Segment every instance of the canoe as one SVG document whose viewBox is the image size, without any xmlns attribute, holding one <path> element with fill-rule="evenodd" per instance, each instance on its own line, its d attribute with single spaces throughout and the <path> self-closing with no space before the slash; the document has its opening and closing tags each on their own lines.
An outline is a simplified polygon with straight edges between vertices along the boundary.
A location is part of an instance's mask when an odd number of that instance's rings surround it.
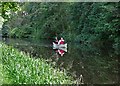
<svg viewBox="0 0 120 86">
<path fill-rule="evenodd" d="M 67 43 L 63 44 L 57 44 L 53 42 L 53 49 L 58 49 L 63 48 L 67 48 Z"/>
</svg>

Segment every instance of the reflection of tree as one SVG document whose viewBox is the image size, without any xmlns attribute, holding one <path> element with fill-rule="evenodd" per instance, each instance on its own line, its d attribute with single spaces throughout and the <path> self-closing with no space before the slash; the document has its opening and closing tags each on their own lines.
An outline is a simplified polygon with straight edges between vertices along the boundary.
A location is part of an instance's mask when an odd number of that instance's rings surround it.
<svg viewBox="0 0 120 86">
<path fill-rule="evenodd" d="M 58 60 L 57 65 L 66 69 L 70 74 L 76 78 L 79 78 L 81 74 L 83 75 L 83 79 L 85 83 L 112 83 L 116 82 L 118 73 L 117 70 L 118 70 L 117 65 L 118 64 L 115 60 L 114 53 L 112 53 L 113 50 L 109 48 L 109 51 L 107 48 L 107 52 L 109 52 L 105 55 L 102 50 L 98 47 L 98 48 L 91 45 L 84 45 L 78 46 L 70 45 L 68 50 L 68 54 Z"/>
</svg>

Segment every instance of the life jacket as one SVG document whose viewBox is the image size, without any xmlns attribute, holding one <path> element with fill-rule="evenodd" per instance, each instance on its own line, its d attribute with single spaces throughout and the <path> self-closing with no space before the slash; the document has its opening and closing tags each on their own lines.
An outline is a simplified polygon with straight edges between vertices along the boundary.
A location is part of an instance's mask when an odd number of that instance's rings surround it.
<svg viewBox="0 0 120 86">
<path fill-rule="evenodd" d="M 61 38 L 58 42 L 58 44 L 64 44 L 65 43 L 63 38 Z"/>
</svg>

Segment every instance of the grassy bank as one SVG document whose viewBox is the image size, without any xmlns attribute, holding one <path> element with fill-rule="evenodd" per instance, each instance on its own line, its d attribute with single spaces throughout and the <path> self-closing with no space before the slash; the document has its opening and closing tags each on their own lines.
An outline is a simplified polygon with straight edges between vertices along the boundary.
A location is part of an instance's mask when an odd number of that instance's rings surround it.
<svg viewBox="0 0 120 86">
<path fill-rule="evenodd" d="M 3 84 L 9 84 L 7 83 L 14 84 L 12 83 L 18 84 L 22 83 L 31 84 L 63 84 L 72 83 L 72 79 L 71 77 L 66 75 L 66 73 L 52 67 L 51 66 L 51 65 L 46 63 L 43 59 L 35 59 L 30 56 L 25 54 L 26 53 L 20 52 L 16 49 L 13 48 L 13 47 L 5 45 L 6 44 L 0 43 L 0 46 L 2 50 L 2 54 L 0 59 L 2 60 L 2 64 L 0 64 L 0 70 L 1 68 L 0 74 L 0 78 L 2 81 L 0 83 Z"/>
</svg>

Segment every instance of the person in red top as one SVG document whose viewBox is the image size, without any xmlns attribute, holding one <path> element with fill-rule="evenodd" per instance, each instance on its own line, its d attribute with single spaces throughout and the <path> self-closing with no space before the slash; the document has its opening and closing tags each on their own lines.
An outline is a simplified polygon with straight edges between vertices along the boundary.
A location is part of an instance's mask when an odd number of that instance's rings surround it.
<svg viewBox="0 0 120 86">
<path fill-rule="evenodd" d="M 64 44 L 64 39 L 62 37 L 58 42 L 58 44 Z"/>
</svg>

